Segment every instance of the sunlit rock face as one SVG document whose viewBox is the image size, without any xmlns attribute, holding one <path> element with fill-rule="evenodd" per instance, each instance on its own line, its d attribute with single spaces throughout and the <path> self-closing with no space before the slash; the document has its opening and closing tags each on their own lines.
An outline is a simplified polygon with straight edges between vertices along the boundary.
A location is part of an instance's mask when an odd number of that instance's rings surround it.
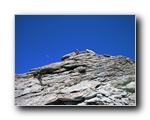
<svg viewBox="0 0 150 120">
<path fill-rule="evenodd" d="M 15 105 L 22 106 L 27 106 L 62 105 L 76 105 L 85 106 L 89 105 L 110 106 L 136 106 L 136 92 L 135 69 L 135 62 L 129 58 L 122 56 L 101 55 L 97 54 L 91 50 L 82 51 L 78 54 L 72 53 L 65 55 L 61 58 L 62 62 L 54 63 L 29 70 L 26 74 L 20 74 L 15 76 Z"/>
</svg>

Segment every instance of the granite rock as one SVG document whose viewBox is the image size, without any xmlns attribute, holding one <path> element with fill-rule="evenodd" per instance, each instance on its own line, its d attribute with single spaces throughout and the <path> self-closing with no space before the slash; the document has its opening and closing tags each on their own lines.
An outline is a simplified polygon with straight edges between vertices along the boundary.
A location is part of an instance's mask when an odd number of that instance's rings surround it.
<svg viewBox="0 0 150 120">
<path fill-rule="evenodd" d="M 78 105 L 82 106 L 91 105 L 108 105 L 115 106 L 128 105 L 136 106 L 136 93 L 135 89 L 136 85 L 135 74 L 135 62 L 129 58 L 122 56 L 112 56 L 107 54 L 101 55 L 95 53 L 94 51 L 87 49 L 86 51 L 82 51 L 77 55 L 73 52 L 65 55 L 61 58 L 62 62 L 58 62 L 39 67 L 40 68 L 34 68 L 23 74 L 15 74 L 15 105 L 22 106 L 32 106 L 55 105 Z"/>
</svg>

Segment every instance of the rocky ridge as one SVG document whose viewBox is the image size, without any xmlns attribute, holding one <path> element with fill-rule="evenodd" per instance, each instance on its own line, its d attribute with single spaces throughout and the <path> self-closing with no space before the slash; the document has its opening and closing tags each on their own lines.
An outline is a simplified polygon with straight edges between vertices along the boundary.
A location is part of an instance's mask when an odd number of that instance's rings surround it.
<svg viewBox="0 0 150 120">
<path fill-rule="evenodd" d="M 28 73 L 15 75 L 15 105 L 22 106 L 34 106 L 39 105 L 37 106 L 50 105 L 78 105 L 82 106 L 89 105 L 101 105 L 120 106 L 125 105 L 136 106 L 136 95 L 135 66 L 135 62 L 127 57 L 121 56 L 99 55 L 92 51 L 87 49 L 88 50 L 80 52 L 77 56 L 74 52 L 63 56 L 62 58 L 62 62 L 58 62 L 47 65 L 29 70 Z"/>
</svg>

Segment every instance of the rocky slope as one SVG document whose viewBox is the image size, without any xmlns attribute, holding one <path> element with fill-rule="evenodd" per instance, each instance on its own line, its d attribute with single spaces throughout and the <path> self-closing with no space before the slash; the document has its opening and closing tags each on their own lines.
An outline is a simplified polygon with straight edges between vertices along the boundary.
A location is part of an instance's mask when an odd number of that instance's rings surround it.
<svg viewBox="0 0 150 120">
<path fill-rule="evenodd" d="M 107 105 L 116 106 L 129 105 L 136 106 L 136 93 L 135 86 L 136 88 L 135 75 L 135 62 L 129 58 L 121 56 L 99 55 L 90 50 L 86 50 L 77 55 L 73 53 L 68 54 L 62 57 L 62 62 L 59 62 L 47 65 L 37 68 L 31 70 L 30 69 L 28 73 L 15 75 L 15 105 L 22 106 L 28 106 L 32 105 L 34 106 L 39 105 L 37 106 L 50 105 Z"/>
</svg>

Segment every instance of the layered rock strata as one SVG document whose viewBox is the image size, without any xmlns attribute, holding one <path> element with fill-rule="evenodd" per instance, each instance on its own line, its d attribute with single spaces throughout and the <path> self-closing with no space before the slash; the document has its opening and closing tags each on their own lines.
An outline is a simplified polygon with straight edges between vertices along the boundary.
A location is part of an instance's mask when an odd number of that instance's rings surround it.
<svg viewBox="0 0 150 120">
<path fill-rule="evenodd" d="M 28 73 L 15 75 L 15 105 L 22 106 L 29 106 L 58 105 L 78 105 L 82 106 L 89 105 L 101 105 L 120 106 L 125 105 L 136 106 L 136 92 L 135 69 L 135 62 L 127 57 L 121 56 L 99 55 L 94 52 L 90 50 L 85 50 L 87 51 L 80 52 L 77 56 L 74 52 L 63 56 L 62 58 L 62 62 L 58 62 L 47 65 L 29 70 Z"/>
</svg>

